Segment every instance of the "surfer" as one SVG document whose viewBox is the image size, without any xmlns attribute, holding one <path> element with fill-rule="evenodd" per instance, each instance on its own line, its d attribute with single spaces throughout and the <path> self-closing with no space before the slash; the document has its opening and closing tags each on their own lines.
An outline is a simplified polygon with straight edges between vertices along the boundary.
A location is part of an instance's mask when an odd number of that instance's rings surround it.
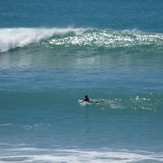
<svg viewBox="0 0 163 163">
<path fill-rule="evenodd" d="M 89 100 L 88 95 L 85 95 L 85 98 L 82 102 L 86 101 L 84 102 L 90 102 L 90 98 Z"/>
<path fill-rule="evenodd" d="M 97 102 L 91 101 L 88 97 L 88 95 L 85 95 L 85 99 L 79 102 L 80 103 L 86 102 L 89 103 L 101 103 L 105 101 L 95 101 Z"/>
</svg>

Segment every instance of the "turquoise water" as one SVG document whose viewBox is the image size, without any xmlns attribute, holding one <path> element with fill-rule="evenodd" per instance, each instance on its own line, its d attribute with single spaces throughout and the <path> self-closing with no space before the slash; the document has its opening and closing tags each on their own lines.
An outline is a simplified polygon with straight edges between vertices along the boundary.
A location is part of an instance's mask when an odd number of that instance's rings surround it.
<svg viewBox="0 0 163 163">
<path fill-rule="evenodd" d="M 137 0 L 131 2 L 127 0 L 106 1 L 102 2 L 98 0 L 94 1 L 50 1 L 42 2 L 37 1 L 2 1 L 0 11 L 0 121 L 0 162 L 5 163 L 9 162 L 58 163 L 79 163 L 84 162 L 101 163 L 105 162 L 122 163 L 128 163 L 163 162 L 163 127 L 163 63 L 163 39 L 162 2 L 158 0 L 154 1 L 149 0 L 142 2 Z M 88 94 L 92 101 L 102 100 L 105 103 L 95 104 L 79 104 L 78 101 L 84 99 L 84 94 Z"/>
</svg>

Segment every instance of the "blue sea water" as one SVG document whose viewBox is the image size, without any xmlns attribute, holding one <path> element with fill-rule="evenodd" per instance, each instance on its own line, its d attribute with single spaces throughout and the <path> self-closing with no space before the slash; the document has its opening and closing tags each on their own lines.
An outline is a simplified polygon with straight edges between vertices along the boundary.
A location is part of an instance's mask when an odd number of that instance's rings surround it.
<svg viewBox="0 0 163 163">
<path fill-rule="evenodd" d="M 127 0 L 94 1 L 68 0 L 48 0 L 44 1 L 20 0 L 15 1 L 3 0 L 0 3 L 0 162 L 5 163 L 11 162 L 34 163 L 102 163 L 106 162 L 119 163 L 158 163 L 163 162 L 163 69 L 163 4 L 161 0 L 148 0 L 144 1 L 136 0 L 131 1 Z M 87 93 L 92 101 L 104 101 L 104 103 L 96 104 L 79 104 L 77 100 L 82 100 Z"/>
</svg>

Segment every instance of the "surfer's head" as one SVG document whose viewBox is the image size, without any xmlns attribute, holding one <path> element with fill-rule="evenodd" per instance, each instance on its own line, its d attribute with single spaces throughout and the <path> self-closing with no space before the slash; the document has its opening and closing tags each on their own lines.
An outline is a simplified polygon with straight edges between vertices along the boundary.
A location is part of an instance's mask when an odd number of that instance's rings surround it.
<svg viewBox="0 0 163 163">
<path fill-rule="evenodd" d="M 88 98 L 88 95 L 85 95 L 85 98 Z"/>
</svg>

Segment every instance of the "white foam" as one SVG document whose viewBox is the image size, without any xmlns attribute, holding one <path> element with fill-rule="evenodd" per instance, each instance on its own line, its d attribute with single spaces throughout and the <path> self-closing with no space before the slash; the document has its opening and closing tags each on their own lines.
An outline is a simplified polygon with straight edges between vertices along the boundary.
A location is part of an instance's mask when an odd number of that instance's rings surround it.
<svg viewBox="0 0 163 163">
<path fill-rule="evenodd" d="M 6 28 L 4 29 L 0 29 L 0 52 L 4 52 L 17 47 L 22 47 L 26 46 L 30 44 L 37 43 L 42 40 L 45 40 L 51 37 L 56 34 L 63 36 L 69 32 L 73 32 L 78 35 L 79 34 L 80 34 L 85 30 L 81 28 L 73 29 L 75 28 Z"/>
<path fill-rule="evenodd" d="M 7 123 L 5 124 L 0 124 L 2 126 L 8 126 L 13 124 Z"/>
<path fill-rule="evenodd" d="M 50 149 L 46 150 L 42 149 L 40 154 L 38 154 L 38 149 L 33 149 L 37 151 L 37 155 L 33 150 L 33 154 L 27 154 L 25 156 L 24 152 L 28 153 L 28 151 L 31 151 L 31 148 L 26 148 L 26 152 L 24 151 L 25 149 L 23 149 L 23 154 L 22 155 L 18 152 L 19 150 L 17 149 L 17 156 L 13 155 L 14 156 L 0 156 L 0 160 L 1 162 L 5 161 L 3 162 L 19 161 L 26 163 L 27 162 L 49 162 L 58 163 L 62 162 L 71 163 L 83 163 L 87 162 L 92 163 L 106 163 L 110 162 L 115 163 L 137 162 L 142 161 L 152 161 L 154 162 L 159 161 L 163 161 L 162 153 L 156 153 L 141 151 L 135 151 L 137 152 L 124 150 L 120 151 L 113 151 L 109 150 L 99 151 L 95 151 L 75 150 L 60 150 Z M 21 148 L 20 151 L 22 151 Z"/>
</svg>

